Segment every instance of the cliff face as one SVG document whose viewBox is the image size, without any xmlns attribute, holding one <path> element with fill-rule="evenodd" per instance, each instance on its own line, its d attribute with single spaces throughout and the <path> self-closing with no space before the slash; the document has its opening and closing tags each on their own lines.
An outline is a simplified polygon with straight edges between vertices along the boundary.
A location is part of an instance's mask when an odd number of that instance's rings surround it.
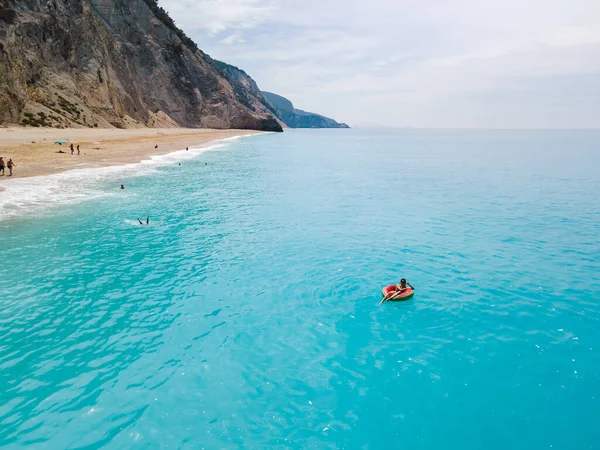
<svg viewBox="0 0 600 450">
<path fill-rule="evenodd" d="M 291 128 L 350 128 L 346 123 L 339 123 L 333 119 L 301 110 L 295 108 L 291 101 L 279 95 L 262 91 L 263 94 L 272 108 L 271 109 L 281 121 Z"/>
<path fill-rule="evenodd" d="M 222 69 L 179 30 L 153 0 L 0 0 L 0 121 L 41 126 L 137 127 L 152 126 L 258 129 L 272 131 L 282 131 L 280 124 L 265 104 L 264 99 L 253 80 L 250 86 L 234 85 Z"/>
<path fill-rule="evenodd" d="M 232 87 L 237 100 L 245 106 L 254 111 L 262 111 L 266 108 L 271 113 L 272 113 L 281 125 L 286 126 L 277 116 L 277 111 L 266 98 L 254 80 L 243 70 L 229 64 L 216 60 L 212 60 L 215 65 L 220 69 L 229 82 Z"/>
</svg>

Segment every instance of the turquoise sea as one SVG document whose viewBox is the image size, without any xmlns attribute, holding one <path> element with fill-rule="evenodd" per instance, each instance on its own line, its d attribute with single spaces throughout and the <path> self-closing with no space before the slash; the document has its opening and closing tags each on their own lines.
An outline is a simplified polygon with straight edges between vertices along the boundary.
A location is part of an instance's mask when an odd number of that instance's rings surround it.
<svg viewBox="0 0 600 450">
<path fill-rule="evenodd" d="M 462 449 L 593 449 L 600 444 L 600 132 L 520 132 L 313 130 L 247 137 L 204 151 L 181 152 L 136 165 L 107 169 L 86 169 L 46 178 L 16 180 L 0 197 L 0 446 L 56 449 L 133 448 Z M 413 301 L 379 305 L 382 287 L 405 277 L 417 288 Z M 136 223 L 150 214 L 149 227 Z"/>
</svg>

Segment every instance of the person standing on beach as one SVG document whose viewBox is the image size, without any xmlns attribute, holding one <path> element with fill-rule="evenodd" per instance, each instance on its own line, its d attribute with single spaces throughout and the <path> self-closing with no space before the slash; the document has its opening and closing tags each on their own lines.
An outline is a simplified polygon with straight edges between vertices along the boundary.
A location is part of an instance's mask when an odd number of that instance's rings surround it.
<svg viewBox="0 0 600 450">
<path fill-rule="evenodd" d="M 12 168 L 17 166 L 13 163 L 12 159 L 9 159 L 7 166 L 9 170 L 9 176 L 12 176 Z M 4 172 L 4 169 L 1 170 Z"/>
<path fill-rule="evenodd" d="M 77 145 L 77 155 L 80 155 L 80 147 L 81 146 Z"/>
<path fill-rule="evenodd" d="M 0 157 L 0 171 L 2 174 L 3 177 L 5 173 L 5 165 L 4 161 L 2 157 Z"/>
<path fill-rule="evenodd" d="M 74 155 L 74 147 L 72 143 L 70 145 L 71 155 Z"/>
</svg>

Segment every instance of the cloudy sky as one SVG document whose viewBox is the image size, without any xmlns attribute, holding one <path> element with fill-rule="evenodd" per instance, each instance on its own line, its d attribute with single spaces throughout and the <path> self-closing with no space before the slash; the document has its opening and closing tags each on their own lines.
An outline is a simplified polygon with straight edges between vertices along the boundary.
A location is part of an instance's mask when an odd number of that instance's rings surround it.
<svg viewBox="0 0 600 450">
<path fill-rule="evenodd" d="M 374 126 L 465 128 L 600 128 L 600 0 L 159 0 L 161 4 L 199 47 L 214 57 L 243 68 L 256 80 L 261 88 L 288 97 L 299 108 L 327 115 L 355 126 Z"/>
</svg>

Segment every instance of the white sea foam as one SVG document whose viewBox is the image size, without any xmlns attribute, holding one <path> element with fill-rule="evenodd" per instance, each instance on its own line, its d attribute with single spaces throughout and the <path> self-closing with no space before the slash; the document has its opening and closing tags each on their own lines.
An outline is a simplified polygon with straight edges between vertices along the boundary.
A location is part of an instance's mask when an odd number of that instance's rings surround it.
<svg viewBox="0 0 600 450">
<path fill-rule="evenodd" d="M 207 151 L 221 148 L 225 146 L 224 141 L 231 141 L 239 139 L 245 136 L 235 136 L 230 138 L 222 139 L 211 145 L 187 150 L 180 150 L 162 155 L 154 155 L 140 162 L 114 166 L 76 169 L 50 175 L 13 179 L 0 185 L 5 190 L 0 193 L 0 222 L 18 216 L 38 213 L 48 208 L 64 205 L 73 204 L 115 194 L 101 189 L 101 183 L 112 180 L 121 180 L 125 177 L 142 176 L 150 174 L 162 166 L 176 163 L 180 161 L 192 159 Z"/>
</svg>

